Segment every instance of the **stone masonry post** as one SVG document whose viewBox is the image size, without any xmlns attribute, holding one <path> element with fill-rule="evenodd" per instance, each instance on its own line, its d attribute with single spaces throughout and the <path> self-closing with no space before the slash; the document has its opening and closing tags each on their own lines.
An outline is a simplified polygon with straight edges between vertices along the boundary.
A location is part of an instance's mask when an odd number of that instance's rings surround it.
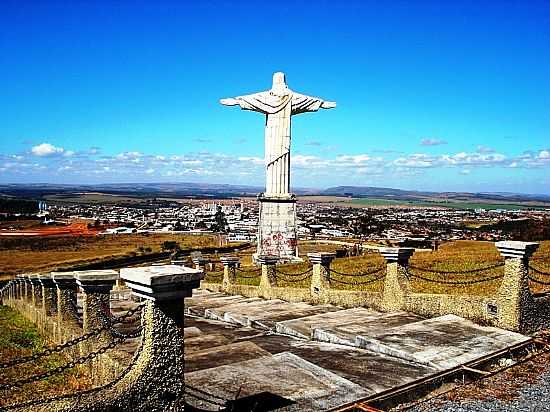
<svg viewBox="0 0 550 412">
<path fill-rule="evenodd" d="M 28 276 L 28 278 L 31 284 L 31 301 L 32 305 L 36 308 L 40 308 L 42 304 L 42 286 L 39 279 L 38 274 L 32 274 Z"/>
<path fill-rule="evenodd" d="M 235 256 L 223 256 L 219 258 L 222 264 L 223 264 L 224 270 L 222 285 L 223 291 L 229 292 L 231 288 L 236 282 L 236 268 L 239 263 L 239 258 Z"/>
<path fill-rule="evenodd" d="M 86 333 L 104 326 L 104 321 L 108 321 L 108 319 L 111 315 L 110 310 L 110 292 L 119 277 L 118 271 L 110 270 L 92 270 L 88 271 L 77 271 L 73 272 L 77 285 L 84 291 L 83 310 L 83 331 Z M 110 334 L 101 334 L 99 337 L 100 344 L 104 344 L 110 341 Z"/>
<path fill-rule="evenodd" d="M 30 281 L 27 274 L 24 274 L 20 276 L 23 281 L 23 293 L 22 300 L 26 303 L 31 303 L 32 299 L 32 289 Z"/>
<path fill-rule="evenodd" d="M 39 280 L 42 287 L 42 307 L 44 312 L 46 316 L 53 316 L 56 312 L 56 308 L 54 308 L 55 296 L 57 292 L 55 285 L 52 278 L 51 279 L 51 274 L 39 274 Z"/>
<path fill-rule="evenodd" d="M 509 241 L 502 241 L 495 244 L 498 250 L 505 260 L 504 275 L 498 294 L 498 326 L 502 328 L 514 331 L 522 331 L 522 327 L 524 323 L 524 317 L 532 300 L 528 283 L 528 273 L 529 259 L 539 246 L 538 243 L 531 242 Z"/>
<path fill-rule="evenodd" d="M 262 269 L 261 273 L 260 286 L 259 284 L 261 296 L 267 299 L 272 298 L 272 287 L 277 287 L 276 272 L 276 265 L 279 259 L 277 256 L 267 255 L 261 255 L 256 258 L 258 264 L 260 264 Z"/>
<path fill-rule="evenodd" d="M 330 289 L 330 264 L 337 254 L 329 252 L 321 252 L 317 253 L 308 253 L 308 258 L 313 266 L 311 286 L 311 295 L 313 303 L 329 303 L 330 299 L 329 295 Z"/>
<path fill-rule="evenodd" d="M 408 281 L 406 273 L 409 260 L 414 252 L 414 248 L 381 248 L 380 253 L 386 261 L 387 267 L 384 285 L 382 304 L 382 309 L 386 311 L 397 311 L 405 309 L 405 298 L 408 292 Z"/>
<path fill-rule="evenodd" d="M 76 302 L 77 283 L 72 272 L 52 272 L 51 274 L 57 290 L 57 318 L 58 330 L 62 331 L 65 326 L 69 326 L 73 328 L 80 326 L 71 312 L 74 312 L 74 306 Z M 62 340 L 61 336 L 58 337 Z"/>
<path fill-rule="evenodd" d="M 209 261 L 210 260 L 202 257 L 193 257 L 192 260 L 196 270 L 200 270 L 204 272 L 206 271 L 206 265 Z M 202 290 L 203 283 L 207 281 L 201 280 L 200 285 L 201 283 L 201 288 Z"/>
</svg>

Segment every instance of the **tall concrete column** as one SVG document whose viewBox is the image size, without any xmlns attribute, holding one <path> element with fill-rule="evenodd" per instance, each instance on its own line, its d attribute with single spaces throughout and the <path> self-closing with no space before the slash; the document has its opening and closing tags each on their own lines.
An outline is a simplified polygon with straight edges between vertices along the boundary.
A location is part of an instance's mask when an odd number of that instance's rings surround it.
<svg viewBox="0 0 550 412">
<path fill-rule="evenodd" d="M 528 279 L 528 273 L 529 259 L 538 248 L 540 244 L 532 242 L 508 241 L 502 241 L 495 244 L 498 250 L 505 260 L 504 275 L 498 294 L 498 326 L 513 331 L 522 331 L 522 326 L 524 323 L 524 316 L 528 312 L 528 308 L 532 301 L 532 297 L 529 290 Z"/>
<path fill-rule="evenodd" d="M 40 274 L 38 278 L 42 288 L 42 308 L 46 316 L 52 316 L 56 314 L 57 309 L 54 305 L 56 301 L 56 297 L 57 293 L 56 287 L 50 274 Z"/>
<path fill-rule="evenodd" d="M 397 311 L 405 309 L 405 298 L 408 293 L 409 286 L 409 282 L 406 274 L 409 260 L 414 252 L 414 248 L 380 248 L 380 254 L 384 257 L 387 266 L 383 292 L 382 307 L 384 311 Z"/>
<path fill-rule="evenodd" d="M 260 293 L 262 297 L 269 299 L 273 298 L 272 288 L 277 286 L 276 273 L 276 265 L 279 260 L 278 256 L 267 255 L 257 256 L 257 263 L 261 265 L 262 270 L 260 282 Z"/>
<path fill-rule="evenodd" d="M 235 256 L 221 256 L 220 260 L 224 268 L 224 272 L 222 284 L 223 291 L 229 292 L 231 288 L 236 282 L 236 268 L 239 263 L 239 258 Z"/>
<path fill-rule="evenodd" d="M 336 257 L 335 253 L 327 252 L 321 252 L 317 253 L 308 253 L 308 257 L 313 266 L 311 286 L 312 303 L 329 303 L 330 299 L 329 295 L 330 287 L 330 267 L 332 260 Z"/>
<path fill-rule="evenodd" d="M 84 333 L 103 327 L 104 325 L 103 321 L 111 316 L 110 307 L 110 292 L 119 277 L 118 271 L 110 270 L 92 270 L 88 271 L 75 271 L 74 275 L 77 285 L 81 288 L 84 293 L 83 306 L 83 327 Z M 100 340 L 105 341 L 109 340 L 108 335 L 102 335 Z"/>
</svg>

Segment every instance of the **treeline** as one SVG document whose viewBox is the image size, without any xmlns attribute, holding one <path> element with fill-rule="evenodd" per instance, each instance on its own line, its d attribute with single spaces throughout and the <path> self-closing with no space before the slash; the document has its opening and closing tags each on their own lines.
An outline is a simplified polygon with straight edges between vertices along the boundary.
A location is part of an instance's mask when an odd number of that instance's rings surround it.
<svg viewBox="0 0 550 412">
<path fill-rule="evenodd" d="M 503 221 L 493 224 L 484 226 L 478 229 L 478 230 L 486 232 L 493 231 L 500 231 L 504 234 L 509 234 L 512 240 L 529 241 L 533 241 L 550 240 L 550 219 L 537 220 L 531 219 L 524 219 L 520 220 Z"/>
<path fill-rule="evenodd" d="M 0 213 L 4 213 L 15 214 L 19 213 L 24 214 L 32 214 L 38 212 L 38 202 L 34 201 L 20 199 L 16 199 L 0 198 Z"/>
</svg>

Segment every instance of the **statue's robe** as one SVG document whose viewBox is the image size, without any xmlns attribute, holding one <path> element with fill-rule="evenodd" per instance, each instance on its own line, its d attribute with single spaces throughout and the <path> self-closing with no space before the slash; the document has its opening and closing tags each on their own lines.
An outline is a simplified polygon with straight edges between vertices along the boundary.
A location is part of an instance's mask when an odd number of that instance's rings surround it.
<svg viewBox="0 0 550 412">
<path fill-rule="evenodd" d="M 254 94 L 235 97 L 242 109 L 256 111 L 266 115 L 265 138 L 266 189 L 266 196 L 288 196 L 290 192 L 290 155 L 291 133 L 291 116 L 307 112 L 316 112 L 321 106 L 324 100 L 296 93 L 286 88 L 283 93 L 276 93 L 271 90 Z"/>
</svg>

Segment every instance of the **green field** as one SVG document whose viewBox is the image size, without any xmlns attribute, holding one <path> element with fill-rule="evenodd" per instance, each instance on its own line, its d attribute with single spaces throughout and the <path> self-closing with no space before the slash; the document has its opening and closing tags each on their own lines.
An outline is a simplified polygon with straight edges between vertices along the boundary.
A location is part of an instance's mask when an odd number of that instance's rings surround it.
<svg viewBox="0 0 550 412">
<path fill-rule="evenodd" d="M 537 209 L 544 209 L 544 207 L 509 203 L 493 203 L 471 202 L 455 202 L 427 201 L 405 200 L 384 199 L 372 198 L 361 198 L 357 199 L 354 199 L 349 202 L 351 204 L 365 206 L 404 206 L 427 207 L 439 207 L 455 209 L 473 209 L 480 208 L 488 210 L 493 210 L 497 209 L 510 210 Z"/>
</svg>

